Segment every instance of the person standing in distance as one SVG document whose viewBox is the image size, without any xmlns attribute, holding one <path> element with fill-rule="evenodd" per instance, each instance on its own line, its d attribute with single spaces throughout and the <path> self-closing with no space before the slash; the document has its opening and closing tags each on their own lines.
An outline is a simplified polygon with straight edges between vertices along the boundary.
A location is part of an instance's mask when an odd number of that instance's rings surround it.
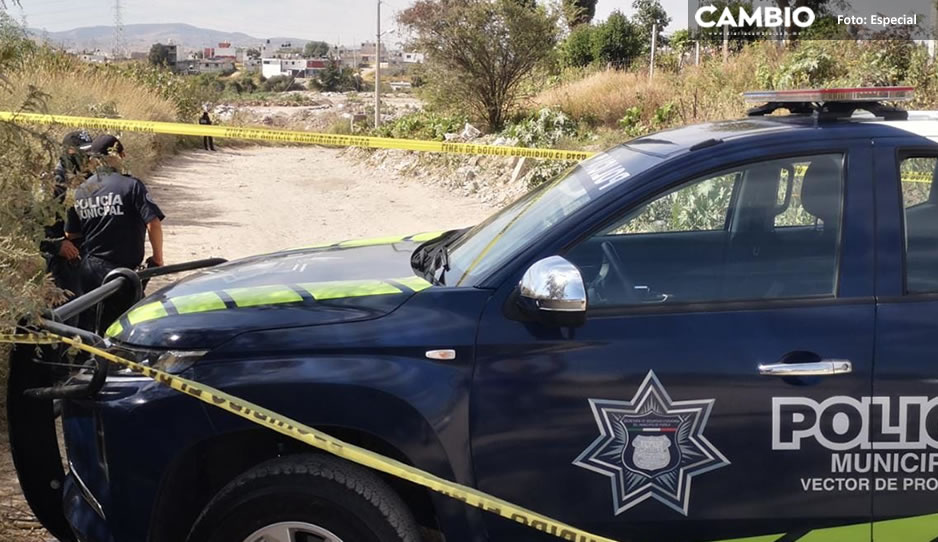
<svg viewBox="0 0 938 542">
<path fill-rule="evenodd" d="M 158 205 L 153 201 L 145 185 L 138 179 L 121 173 L 124 159 L 124 147 L 115 136 L 101 135 L 95 138 L 89 150 L 96 172 L 76 190 L 74 206 L 69 209 L 66 225 L 66 236 L 70 239 L 82 239 L 81 287 L 87 292 L 100 285 L 108 272 L 120 267 L 135 269 L 142 263 L 145 253 L 145 237 L 149 237 L 152 253 L 151 263 L 163 266 L 163 236 L 161 222 L 165 217 Z M 100 319 L 97 332 L 102 332 L 136 301 L 122 291 L 103 302 L 99 310 Z M 86 329 L 96 327 L 86 318 L 82 323 Z"/>
<path fill-rule="evenodd" d="M 201 116 L 199 119 L 199 125 L 213 125 L 209 115 L 207 108 L 204 108 Z M 203 136 L 203 146 L 205 150 L 215 151 L 213 142 L 213 138 L 210 136 Z"/>
</svg>

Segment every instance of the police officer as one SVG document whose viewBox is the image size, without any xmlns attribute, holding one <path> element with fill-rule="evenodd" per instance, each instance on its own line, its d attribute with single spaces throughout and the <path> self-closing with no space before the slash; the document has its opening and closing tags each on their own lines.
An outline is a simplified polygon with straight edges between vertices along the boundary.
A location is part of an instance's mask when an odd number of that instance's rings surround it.
<svg viewBox="0 0 938 542">
<path fill-rule="evenodd" d="M 94 139 L 89 151 L 95 166 L 95 173 L 76 190 L 74 206 L 69 209 L 66 231 L 68 239 L 82 239 L 81 285 L 85 292 L 101 285 L 108 272 L 119 267 L 136 269 L 145 258 L 145 236 L 149 237 L 152 253 L 151 264 L 163 266 L 163 237 L 161 225 L 164 214 L 151 198 L 146 187 L 140 180 L 122 173 L 124 149 L 120 141 L 112 135 L 100 135 Z M 105 329 L 136 301 L 122 292 L 105 301 L 100 308 L 99 332 Z M 90 329 L 89 322 L 83 319 L 83 325 Z"/>
<path fill-rule="evenodd" d="M 47 272 L 51 274 L 57 287 L 68 292 L 67 296 L 70 298 L 81 293 L 79 268 L 80 256 L 78 247 L 70 240 L 65 238 L 65 216 L 58 216 L 53 224 L 45 228 L 45 238 L 40 244 L 40 249 L 47 263 Z M 64 138 L 62 153 L 53 173 L 53 197 L 63 206 L 70 181 L 76 177 L 83 181 L 90 176 L 87 155 L 92 143 L 92 138 L 85 130 L 69 132 Z"/>
<path fill-rule="evenodd" d="M 212 122 L 208 112 L 208 108 L 203 108 L 203 112 L 199 120 L 199 125 L 212 125 Z M 205 150 L 215 151 L 213 140 L 212 136 L 203 136 L 203 146 Z"/>
</svg>

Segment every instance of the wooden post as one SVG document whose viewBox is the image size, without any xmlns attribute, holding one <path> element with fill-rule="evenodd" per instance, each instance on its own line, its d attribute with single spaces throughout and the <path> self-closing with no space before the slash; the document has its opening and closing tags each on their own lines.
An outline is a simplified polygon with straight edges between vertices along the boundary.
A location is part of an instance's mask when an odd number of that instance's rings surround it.
<svg viewBox="0 0 938 542">
<path fill-rule="evenodd" d="M 729 31 L 729 26 L 727 25 L 723 27 L 723 62 L 725 65 L 728 61 L 729 51 L 728 53 Z"/>
<path fill-rule="evenodd" d="M 652 27 L 651 41 L 650 58 L 649 79 L 652 80 L 654 75 L 655 65 L 656 39 L 657 27 L 654 23 Z"/>
</svg>

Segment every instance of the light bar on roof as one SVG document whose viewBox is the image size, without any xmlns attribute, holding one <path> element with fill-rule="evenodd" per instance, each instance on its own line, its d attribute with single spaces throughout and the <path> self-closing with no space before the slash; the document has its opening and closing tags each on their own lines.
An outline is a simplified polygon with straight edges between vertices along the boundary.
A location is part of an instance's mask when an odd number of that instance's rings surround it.
<svg viewBox="0 0 938 542">
<path fill-rule="evenodd" d="M 793 103 L 854 102 L 907 101 L 913 98 L 914 87 L 867 87 L 862 88 L 808 89 L 746 92 L 743 94 L 745 101 L 761 103 Z"/>
</svg>

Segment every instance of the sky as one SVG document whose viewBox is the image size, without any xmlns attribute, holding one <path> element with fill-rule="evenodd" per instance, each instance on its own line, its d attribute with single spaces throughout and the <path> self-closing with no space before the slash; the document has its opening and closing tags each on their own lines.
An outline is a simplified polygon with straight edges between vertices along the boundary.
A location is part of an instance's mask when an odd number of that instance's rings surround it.
<svg viewBox="0 0 938 542">
<path fill-rule="evenodd" d="M 275 37 L 290 37 L 326 41 L 331 43 L 352 44 L 374 39 L 376 31 L 376 0 L 121 0 L 123 24 L 180 22 L 216 30 L 246 33 L 258 38 Z M 87 26 L 113 25 L 115 0 L 21 0 L 22 7 L 11 6 L 9 13 L 18 19 L 25 18 L 29 27 L 57 31 Z M 382 32 L 390 31 L 383 39 L 393 41 L 402 39 L 396 31 L 395 14 L 411 4 L 413 0 L 382 0 Z M 672 19 L 667 32 L 686 27 L 687 13 L 687 0 L 660 0 Z M 596 20 L 603 20 L 616 8 L 630 16 L 632 0 L 598 0 Z"/>
</svg>

